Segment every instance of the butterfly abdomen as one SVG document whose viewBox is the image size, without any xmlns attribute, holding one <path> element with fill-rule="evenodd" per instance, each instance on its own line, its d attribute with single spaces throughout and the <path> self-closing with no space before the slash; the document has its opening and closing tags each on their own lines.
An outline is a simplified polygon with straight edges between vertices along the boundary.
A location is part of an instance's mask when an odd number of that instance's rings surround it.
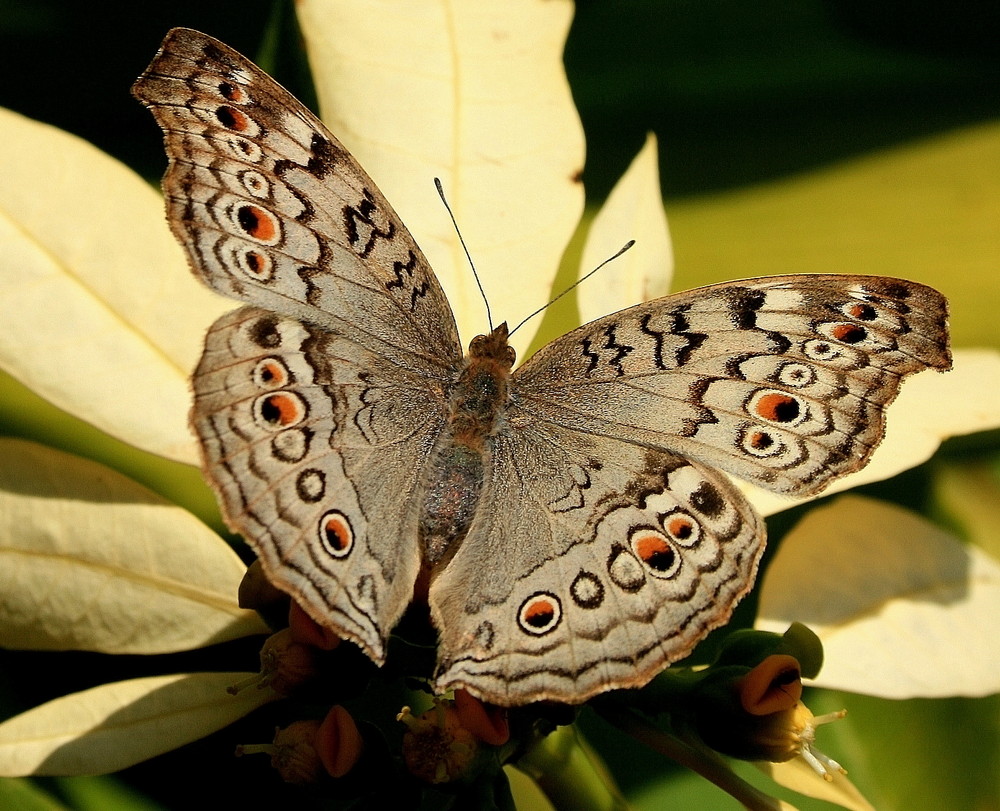
<svg viewBox="0 0 1000 811">
<path fill-rule="evenodd" d="M 477 508 L 482 487 L 484 467 L 482 453 L 464 444 L 455 443 L 452 437 L 446 435 L 443 439 L 444 447 L 440 448 L 431 465 L 426 480 L 426 487 L 420 521 L 420 538 L 425 565 L 434 565 L 451 556 L 468 530 Z"/>
<path fill-rule="evenodd" d="M 448 427 L 442 434 L 425 479 L 426 487 L 420 523 L 420 532 L 425 563 L 434 565 L 450 557 L 467 533 L 477 508 L 482 488 L 487 441 L 501 423 L 509 397 L 509 389 L 514 353 L 507 343 L 507 329 L 505 323 L 488 335 L 480 335 L 471 343 L 469 354 L 450 391 Z"/>
</svg>

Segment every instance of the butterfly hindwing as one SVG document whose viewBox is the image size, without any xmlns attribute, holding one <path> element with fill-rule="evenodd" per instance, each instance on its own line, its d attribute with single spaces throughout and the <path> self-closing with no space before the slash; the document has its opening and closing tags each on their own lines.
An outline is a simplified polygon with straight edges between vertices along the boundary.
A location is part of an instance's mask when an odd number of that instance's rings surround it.
<svg viewBox="0 0 1000 811">
<path fill-rule="evenodd" d="M 404 373 L 380 356 L 341 337 L 264 310 L 247 307 L 221 317 L 208 333 L 205 351 L 194 377 L 192 424 L 201 442 L 206 473 L 217 489 L 228 523 L 255 547 L 269 579 L 296 599 L 317 621 L 359 644 L 375 661 L 382 662 L 387 636 L 410 602 L 421 561 L 418 545 L 398 543 L 399 536 L 417 537 L 422 473 L 445 420 L 445 403 L 432 397 L 422 376 Z"/>
<path fill-rule="evenodd" d="M 440 634 L 438 690 L 462 687 L 492 702 L 509 705 L 544 699 L 576 703 L 607 689 L 640 686 L 669 663 L 685 656 L 708 631 L 724 623 L 751 584 L 764 546 L 763 523 L 725 476 L 674 455 L 611 438 L 537 424 L 518 426 L 497 439 L 483 496 L 495 510 L 480 512 L 457 554 L 431 586 L 430 601 Z"/>
</svg>

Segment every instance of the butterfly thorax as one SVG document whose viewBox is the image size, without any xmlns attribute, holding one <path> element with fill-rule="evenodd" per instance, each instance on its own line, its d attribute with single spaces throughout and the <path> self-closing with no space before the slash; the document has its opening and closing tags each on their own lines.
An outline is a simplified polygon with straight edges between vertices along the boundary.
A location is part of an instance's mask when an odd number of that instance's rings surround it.
<svg viewBox="0 0 1000 811">
<path fill-rule="evenodd" d="M 508 398 L 510 376 L 515 357 L 514 349 L 507 344 L 508 330 L 505 322 L 489 334 L 476 336 L 470 344 L 469 351 L 450 397 L 450 421 L 456 442 L 481 450 L 485 438 L 492 434 Z"/>
<path fill-rule="evenodd" d="M 449 414 L 447 427 L 440 437 L 432 463 L 426 477 L 426 488 L 420 523 L 420 531 L 425 563 L 432 565 L 450 557 L 466 534 L 477 508 L 482 487 L 487 438 L 493 434 L 502 420 L 509 394 L 509 385 L 515 354 L 507 342 L 508 326 L 503 323 L 489 334 L 477 336 L 473 341 L 449 395 Z"/>
</svg>

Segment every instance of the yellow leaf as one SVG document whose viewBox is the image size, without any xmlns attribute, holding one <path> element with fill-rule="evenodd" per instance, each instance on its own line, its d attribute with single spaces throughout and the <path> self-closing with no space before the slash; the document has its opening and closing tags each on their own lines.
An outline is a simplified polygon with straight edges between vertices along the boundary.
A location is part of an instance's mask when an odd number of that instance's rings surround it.
<svg viewBox="0 0 1000 811">
<path fill-rule="evenodd" d="M 189 400 L 187 378 L 196 361 L 205 329 L 228 305 L 195 280 L 165 222 L 161 197 L 130 170 L 75 136 L 0 109 L 0 253 L 0 313 L 5 327 L 0 333 L 0 366 L 48 401 L 131 444 L 178 461 L 194 463 L 197 457 L 186 423 Z"/>
<path fill-rule="evenodd" d="M 157 653 L 191 649 L 268 630 L 256 613 L 238 608 L 237 590 L 246 567 L 222 539 L 186 512 L 112 470 L 88 461 L 22 440 L 0 439 L 0 571 L 4 582 L 0 594 L 0 646 L 44 650 L 80 649 L 114 653 Z"/>
<path fill-rule="evenodd" d="M 955 344 L 1000 346 L 995 307 L 1000 295 L 1000 172 L 993 171 L 1000 163 L 1000 123 L 992 122 L 926 138 L 772 183 L 670 203 L 668 209 L 676 249 L 678 288 L 731 279 L 794 272 L 826 272 L 879 274 L 907 278 L 935 286 L 951 300 Z"/>
<path fill-rule="evenodd" d="M 564 72 L 561 54 L 574 8 L 569 0 L 516 0 L 487 4 L 419 0 L 389 4 L 375 0 L 301 0 L 296 6 L 307 43 L 324 120 L 364 166 L 413 233 L 440 278 L 454 310 L 464 342 L 487 328 L 484 306 L 468 264 L 431 180 L 439 176 L 485 286 L 496 320 L 516 322 L 547 301 L 560 258 L 583 209 L 583 190 L 579 178 L 584 158 L 583 134 Z M 514 343 L 521 357 L 531 336 L 517 333 Z"/>
<path fill-rule="evenodd" d="M 636 243 L 630 250 L 582 284 L 577 289 L 581 321 L 587 322 L 607 314 L 668 293 L 673 271 L 672 248 L 660 189 L 657 142 L 654 135 L 649 134 L 644 145 L 594 218 L 588 233 L 580 264 L 580 276 L 584 275 L 616 252 L 627 240 L 634 239 Z"/>
<path fill-rule="evenodd" d="M 771 763 L 763 762 L 753 764 L 778 784 L 804 795 L 833 803 L 853 811 L 874 811 L 874 807 L 870 804 L 847 777 L 837 772 L 832 773 L 832 781 L 825 780 L 818 774 L 800 757 L 783 763 Z"/>
<path fill-rule="evenodd" d="M 918 515 L 896 506 L 856 496 L 845 496 L 812 511 L 784 538 L 762 581 L 757 627 L 782 633 L 793 620 L 806 624 L 818 635 L 824 647 L 825 663 L 814 684 L 887 698 L 982 696 L 1000 691 L 1000 563 L 977 548 L 966 545 Z"/>
<path fill-rule="evenodd" d="M 1000 352 L 984 349 L 955 350 L 953 370 L 945 373 L 923 372 L 905 382 L 897 399 L 888 409 L 885 438 L 864 469 L 838 480 L 817 496 L 799 499 L 778 495 L 740 481 L 735 482 L 763 515 L 769 515 L 807 501 L 871 482 L 888 478 L 928 460 L 943 440 L 949 437 L 1000 428 Z"/>
<path fill-rule="evenodd" d="M 48 775 L 93 775 L 113 772 L 171 750 L 216 731 L 277 697 L 270 689 L 247 689 L 231 697 L 225 689 L 253 674 L 244 673 L 196 673 L 142 678 L 103 685 L 59 698 L 0 723 L 0 776 Z"/>
<path fill-rule="evenodd" d="M 1000 559 L 1000 469 L 988 461 L 975 461 L 960 458 L 956 461 L 935 465 L 933 480 L 933 490 L 939 509 L 945 513 L 948 521 L 959 528 L 963 538 L 976 544 L 994 557 Z"/>
</svg>

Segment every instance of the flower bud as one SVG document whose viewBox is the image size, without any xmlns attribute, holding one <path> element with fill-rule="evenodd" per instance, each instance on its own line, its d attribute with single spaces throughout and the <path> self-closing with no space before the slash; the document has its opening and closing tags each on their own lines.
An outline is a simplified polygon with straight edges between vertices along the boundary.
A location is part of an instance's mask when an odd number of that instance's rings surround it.
<svg viewBox="0 0 1000 811">
<path fill-rule="evenodd" d="M 470 694 L 466 690 L 460 689 L 454 692 L 454 705 L 460 724 L 482 742 L 494 746 L 501 746 L 511 739 L 506 709 L 484 703 Z"/>
<path fill-rule="evenodd" d="M 840 765 L 814 748 L 815 731 L 818 726 L 843 717 L 843 712 L 817 717 L 801 702 L 802 684 L 797 660 L 785 654 L 775 654 L 765 658 L 761 663 L 730 683 L 728 689 L 707 691 L 703 694 L 704 705 L 694 717 L 695 726 L 703 741 L 717 751 L 742 759 L 782 762 L 801 757 L 824 778 L 832 780 L 831 771 L 845 772 Z"/>
<path fill-rule="evenodd" d="M 347 774 L 359 760 L 364 750 L 364 743 L 357 726 L 349 712 L 343 706 L 335 705 L 331 709 L 317 731 L 315 742 L 320 759 L 327 773 L 334 778 L 340 778 Z"/>
<path fill-rule="evenodd" d="M 293 600 L 289 608 L 288 617 L 288 622 L 292 637 L 296 642 L 326 651 L 334 650 L 340 643 L 340 637 L 331 630 L 320 625 L 311 618 L 301 607 L 298 602 Z"/>
<path fill-rule="evenodd" d="M 259 690 L 268 687 L 283 696 L 290 695 L 299 687 L 313 678 L 318 672 L 315 649 L 294 641 L 290 629 L 284 629 L 267 638 L 260 652 L 261 671 L 258 675 L 228 688 L 229 693 L 234 694 L 254 684 Z"/>
</svg>

